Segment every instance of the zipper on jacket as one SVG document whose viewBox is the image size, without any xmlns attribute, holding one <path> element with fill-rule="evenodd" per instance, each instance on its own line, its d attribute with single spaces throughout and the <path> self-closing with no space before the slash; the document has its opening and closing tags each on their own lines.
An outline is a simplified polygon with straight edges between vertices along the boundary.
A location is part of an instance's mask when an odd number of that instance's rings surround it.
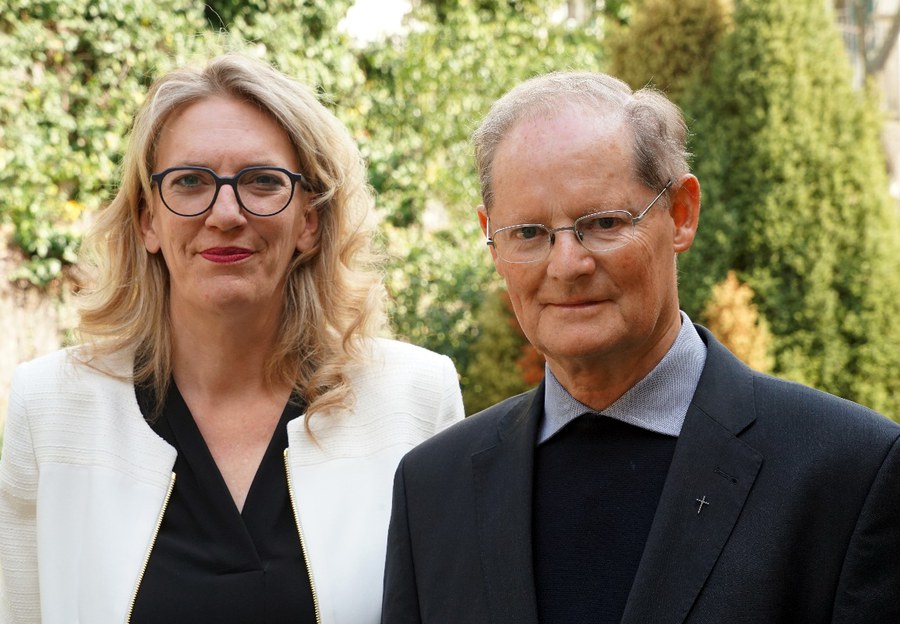
<svg viewBox="0 0 900 624">
<path fill-rule="evenodd" d="M 300 541 L 301 551 L 305 564 L 310 584 L 315 615 L 316 624 L 322 624 L 320 606 L 318 601 L 316 587 L 309 558 L 305 540 L 298 513 L 298 509 L 296 503 L 294 495 L 294 491 L 288 459 L 288 449 L 286 448 L 284 452 L 284 460 L 288 486 L 289 497 Z"/>
<path fill-rule="evenodd" d="M 159 532 L 163 518 L 173 491 L 176 477 L 174 471 L 170 478 L 170 482 L 164 500 L 163 505 L 158 517 L 153 531 L 151 540 L 144 559 L 140 572 L 130 603 L 125 622 L 125 624 L 130 624 L 138 592 L 148 565 L 150 556 Z"/>
</svg>

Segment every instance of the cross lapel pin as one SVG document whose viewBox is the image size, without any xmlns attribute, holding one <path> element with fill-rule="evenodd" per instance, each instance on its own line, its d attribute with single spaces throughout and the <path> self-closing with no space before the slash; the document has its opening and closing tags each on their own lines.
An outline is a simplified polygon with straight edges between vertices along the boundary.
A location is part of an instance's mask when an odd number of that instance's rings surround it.
<svg viewBox="0 0 900 624">
<path fill-rule="evenodd" d="M 698 502 L 699 504 L 697 511 L 698 516 L 699 515 L 703 509 L 704 505 L 709 505 L 709 503 L 706 499 L 704 494 L 701 499 L 695 499 L 695 502 Z"/>
</svg>

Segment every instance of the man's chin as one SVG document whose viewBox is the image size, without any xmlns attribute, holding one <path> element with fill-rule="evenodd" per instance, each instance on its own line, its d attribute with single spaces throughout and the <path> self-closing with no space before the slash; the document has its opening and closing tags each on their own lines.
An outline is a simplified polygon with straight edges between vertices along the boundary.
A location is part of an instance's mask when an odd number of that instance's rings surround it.
<svg viewBox="0 0 900 624">
<path fill-rule="evenodd" d="M 545 342 L 538 350 L 548 361 L 564 364 L 568 362 L 590 362 L 602 360 L 615 351 L 615 347 L 609 340 L 605 340 L 595 332 L 587 335 L 579 333 L 572 335 L 560 334 Z"/>
</svg>

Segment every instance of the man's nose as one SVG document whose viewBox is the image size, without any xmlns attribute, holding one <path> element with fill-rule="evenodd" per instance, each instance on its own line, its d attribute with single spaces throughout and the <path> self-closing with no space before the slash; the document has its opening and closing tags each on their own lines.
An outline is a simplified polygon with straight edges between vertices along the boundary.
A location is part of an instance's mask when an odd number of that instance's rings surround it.
<svg viewBox="0 0 900 624">
<path fill-rule="evenodd" d="M 566 226 L 550 229 L 550 237 L 551 247 L 555 245 L 557 236 L 558 233 L 567 231 L 572 232 L 575 238 L 577 243 L 581 244 L 581 237 L 579 233 L 574 226 Z"/>
<path fill-rule="evenodd" d="M 584 247 L 573 225 L 556 229 L 551 233 L 552 240 L 547 270 L 549 276 L 561 278 L 569 278 L 593 271 L 595 264 L 592 253 Z"/>
</svg>

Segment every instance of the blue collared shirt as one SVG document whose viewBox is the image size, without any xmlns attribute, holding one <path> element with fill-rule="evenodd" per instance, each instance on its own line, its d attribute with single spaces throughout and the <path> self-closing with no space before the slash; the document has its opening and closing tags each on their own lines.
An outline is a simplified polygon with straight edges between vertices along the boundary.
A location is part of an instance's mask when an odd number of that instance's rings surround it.
<svg viewBox="0 0 900 624">
<path fill-rule="evenodd" d="M 687 315 L 681 311 L 682 325 L 673 345 L 653 370 L 601 413 L 606 416 L 651 431 L 675 437 L 679 435 L 691 400 L 694 394 L 706 360 L 706 347 Z M 538 437 L 538 444 L 545 442 L 567 424 L 585 412 L 597 412 L 575 399 L 556 379 L 548 365 L 545 369 L 545 385 L 544 414 Z"/>
</svg>

